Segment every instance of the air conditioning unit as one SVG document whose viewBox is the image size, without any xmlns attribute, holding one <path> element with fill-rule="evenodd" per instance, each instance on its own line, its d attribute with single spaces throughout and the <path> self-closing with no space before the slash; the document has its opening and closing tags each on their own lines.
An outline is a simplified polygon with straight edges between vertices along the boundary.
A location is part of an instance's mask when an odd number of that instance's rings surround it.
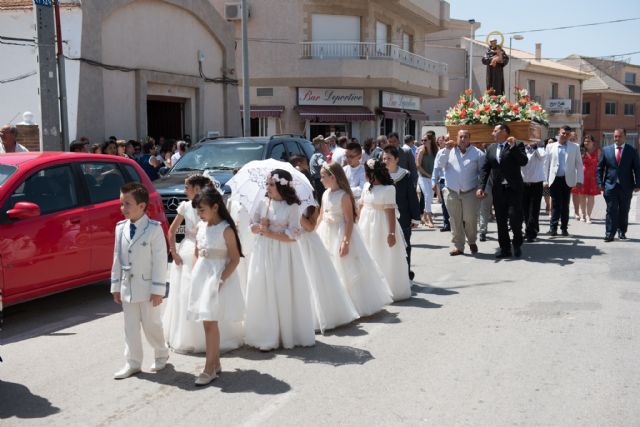
<svg viewBox="0 0 640 427">
<path fill-rule="evenodd" d="M 224 15 L 225 19 L 229 21 L 240 20 L 242 19 L 242 3 L 239 1 L 232 1 L 225 3 L 224 10 Z M 249 11 L 250 14 L 250 8 Z"/>
</svg>

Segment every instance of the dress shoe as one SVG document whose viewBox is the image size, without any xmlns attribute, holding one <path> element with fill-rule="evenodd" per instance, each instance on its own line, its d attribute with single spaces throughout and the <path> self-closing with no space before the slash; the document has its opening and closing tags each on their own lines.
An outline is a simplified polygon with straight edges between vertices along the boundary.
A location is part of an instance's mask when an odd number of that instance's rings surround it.
<svg viewBox="0 0 640 427">
<path fill-rule="evenodd" d="M 195 381 L 195 385 L 198 386 L 202 386 L 206 385 L 210 383 L 215 379 L 217 378 L 217 372 L 215 371 L 211 374 L 207 374 L 207 373 L 203 371 L 203 372 L 199 374 Z"/>
<path fill-rule="evenodd" d="M 613 235 L 605 235 L 604 242 L 612 242 L 614 239 Z"/>
<path fill-rule="evenodd" d="M 449 253 L 451 256 L 455 256 L 462 255 L 464 252 L 462 250 L 456 249 L 454 249 L 449 252 Z"/>
<path fill-rule="evenodd" d="M 521 257 L 522 253 L 521 247 L 519 246 L 514 246 L 513 251 L 513 255 L 517 258 Z"/>
<path fill-rule="evenodd" d="M 142 370 L 138 367 L 134 367 L 128 364 L 126 364 L 123 368 L 115 373 L 113 377 L 115 380 L 125 379 L 131 376 L 140 372 Z"/>
<path fill-rule="evenodd" d="M 442 232 L 446 232 L 451 231 L 451 228 L 446 226 L 444 227 L 443 227 L 439 230 Z"/>
<path fill-rule="evenodd" d="M 627 239 L 626 234 L 626 233 L 619 231 L 618 234 L 619 239 L 623 240 Z"/>
<path fill-rule="evenodd" d="M 486 241 L 486 233 L 480 233 L 479 237 L 479 241 L 484 242 Z"/>
<path fill-rule="evenodd" d="M 557 229 L 551 228 L 550 228 L 547 234 L 551 236 L 557 236 Z"/>
<path fill-rule="evenodd" d="M 164 358 L 156 358 L 153 364 L 151 365 L 150 370 L 153 372 L 157 372 L 165 368 L 167 363 L 168 357 Z"/>
<path fill-rule="evenodd" d="M 469 244 L 470 252 L 473 254 L 477 254 L 478 252 L 478 248 L 477 244 Z"/>
<path fill-rule="evenodd" d="M 561 231 L 561 235 L 565 237 L 568 237 L 569 235 L 568 230 L 564 229 L 562 230 Z"/>
<path fill-rule="evenodd" d="M 512 254 L 511 253 L 507 251 L 503 251 L 501 250 L 494 256 L 498 259 L 507 258 L 512 256 Z"/>
</svg>

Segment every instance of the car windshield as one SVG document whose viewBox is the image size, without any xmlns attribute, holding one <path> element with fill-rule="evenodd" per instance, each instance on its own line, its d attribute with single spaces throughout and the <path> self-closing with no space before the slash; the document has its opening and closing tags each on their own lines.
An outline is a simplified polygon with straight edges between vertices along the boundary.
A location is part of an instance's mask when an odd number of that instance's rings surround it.
<svg viewBox="0 0 640 427">
<path fill-rule="evenodd" d="M 263 159 L 264 144 L 260 143 L 251 143 L 239 142 L 237 143 L 223 143 L 225 144 L 212 143 L 203 145 L 185 154 L 174 168 L 173 171 L 192 171 L 212 169 L 225 170 L 232 170 L 241 167 L 250 161 Z"/>
<path fill-rule="evenodd" d="M 2 187 L 9 178 L 9 177 L 13 175 L 17 169 L 16 167 L 8 165 L 4 165 L 0 164 L 0 187 Z"/>
</svg>

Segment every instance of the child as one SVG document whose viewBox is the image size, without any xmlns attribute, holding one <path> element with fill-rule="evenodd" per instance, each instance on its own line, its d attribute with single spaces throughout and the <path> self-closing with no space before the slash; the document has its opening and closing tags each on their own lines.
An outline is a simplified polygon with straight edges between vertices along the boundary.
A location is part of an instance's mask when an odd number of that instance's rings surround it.
<svg viewBox="0 0 640 427">
<path fill-rule="evenodd" d="M 173 351 L 181 353 L 200 353 L 205 351 L 205 339 L 202 325 L 187 319 L 186 309 L 191 286 L 191 272 L 193 268 L 196 233 L 199 220 L 196 210 L 192 205 L 192 200 L 202 189 L 211 184 L 211 180 L 203 175 L 193 175 L 185 179 L 185 194 L 188 200 L 181 202 L 177 209 L 177 214 L 169 229 L 169 248 L 174 262 L 169 266 L 170 287 L 163 319 L 164 330 L 168 345 Z M 175 239 L 176 233 L 184 221 L 184 238 L 177 246 Z"/>
<path fill-rule="evenodd" d="M 220 335 L 218 327 L 218 321 L 232 322 L 242 320 L 244 304 L 240 287 L 238 275 L 235 271 L 242 255 L 240 242 L 235 224 L 226 208 L 221 195 L 215 188 L 209 186 L 196 195 L 192 203 L 202 221 L 197 226 L 195 253 L 195 263 L 193 268 L 191 289 L 188 302 L 187 317 L 190 320 L 203 322 L 206 342 L 206 362 L 203 372 L 197 377 L 195 384 L 199 386 L 206 385 L 216 378 L 221 369 L 220 362 Z"/>
<path fill-rule="evenodd" d="M 346 288 L 358 313 L 362 317 L 371 315 L 381 310 L 383 306 L 392 302 L 391 293 L 385 279 L 368 253 L 357 228 L 354 227 L 355 219 L 355 205 L 348 181 L 342 167 L 336 163 L 322 165 L 320 174 L 322 182 L 326 189 L 322 201 L 322 209 L 319 220 L 318 233 L 330 255 L 333 263 L 343 284 Z"/>
<path fill-rule="evenodd" d="M 291 173 L 281 169 L 276 169 L 271 172 L 267 182 L 267 196 L 259 205 L 252 219 L 251 230 L 256 236 L 249 267 L 246 300 L 245 343 L 264 351 L 280 347 L 291 348 L 297 345 L 310 346 L 315 344 L 314 324 L 306 272 L 303 265 L 299 247 L 295 243 L 300 233 L 300 201 L 293 186 Z"/>
<path fill-rule="evenodd" d="M 149 202 L 149 193 L 145 186 L 139 183 L 132 182 L 121 186 L 120 207 L 125 219 L 116 225 L 114 258 L 111 276 L 111 291 L 115 302 L 123 306 L 125 329 L 125 356 L 127 361 L 124 367 L 113 375 L 115 379 L 123 379 L 140 372 L 143 354 L 140 326 L 144 328 L 145 336 L 155 351 L 155 360 L 150 369 L 155 372 L 165 368 L 168 357 L 168 349 L 165 343 L 160 315 L 160 306 L 166 291 L 167 252 L 164 234 L 160 222 L 149 219 L 145 212 Z"/>
<path fill-rule="evenodd" d="M 303 231 L 298 240 L 305 269 L 307 273 L 312 299 L 312 307 L 315 316 L 315 329 L 322 332 L 350 322 L 358 318 L 358 314 L 332 263 L 329 255 L 321 240 L 315 231 L 319 211 L 318 207 L 310 206 L 300 220 Z"/>
<path fill-rule="evenodd" d="M 411 282 L 409 278 L 404 237 L 396 216 L 397 211 L 396 192 L 393 181 L 385 164 L 378 160 L 371 159 L 365 163 L 365 170 L 368 182 L 365 186 L 360 203 L 362 207 L 358 224 L 366 246 L 369 252 L 382 271 L 389 284 L 394 301 L 411 298 Z"/>
</svg>

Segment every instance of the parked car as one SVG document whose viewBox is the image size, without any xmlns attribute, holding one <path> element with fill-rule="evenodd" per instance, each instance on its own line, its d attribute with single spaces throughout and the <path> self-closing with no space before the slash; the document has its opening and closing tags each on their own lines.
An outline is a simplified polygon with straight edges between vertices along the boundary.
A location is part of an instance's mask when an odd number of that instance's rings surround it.
<svg viewBox="0 0 640 427">
<path fill-rule="evenodd" d="M 168 229 L 160 197 L 144 172 L 135 162 L 121 157 L 78 153 L 33 152 L 0 155 L 0 289 L 2 293 L 0 304 L 9 305 L 109 278 L 112 263 L 115 224 L 123 218 L 120 211 L 119 190 L 122 184 L 133 181 L 141 182 L 150 190 L 149 217 L 162 222 L 164 229 Z"/>
<path fill-rule="evenodd" d="M 300 136 L 290 135 L 275 135 L 270 137 L 255 137 L 217 138 L 201 140 L 174 165 L 172 169 L 158 180 L 154 181 L 154 185 L 161 196 L 168 222 L 171 223 L 177 214 L 176 210 L 180 203 L 186 199 L 184 192 L 184 181 L 189 175 L 206 171 L 220 184 L 225 193 L 229 194 L 230 190 L 225 184 L 233 175 L 234 171 L 251 161 L 271 158 L 287 162 L 291 156 L 301 155 L 309 159 L 314 151 L 311 142 Z M 176 239 L 180 240 L 184 232 L 184 224 L 178 231 Z"/>
</svg>

